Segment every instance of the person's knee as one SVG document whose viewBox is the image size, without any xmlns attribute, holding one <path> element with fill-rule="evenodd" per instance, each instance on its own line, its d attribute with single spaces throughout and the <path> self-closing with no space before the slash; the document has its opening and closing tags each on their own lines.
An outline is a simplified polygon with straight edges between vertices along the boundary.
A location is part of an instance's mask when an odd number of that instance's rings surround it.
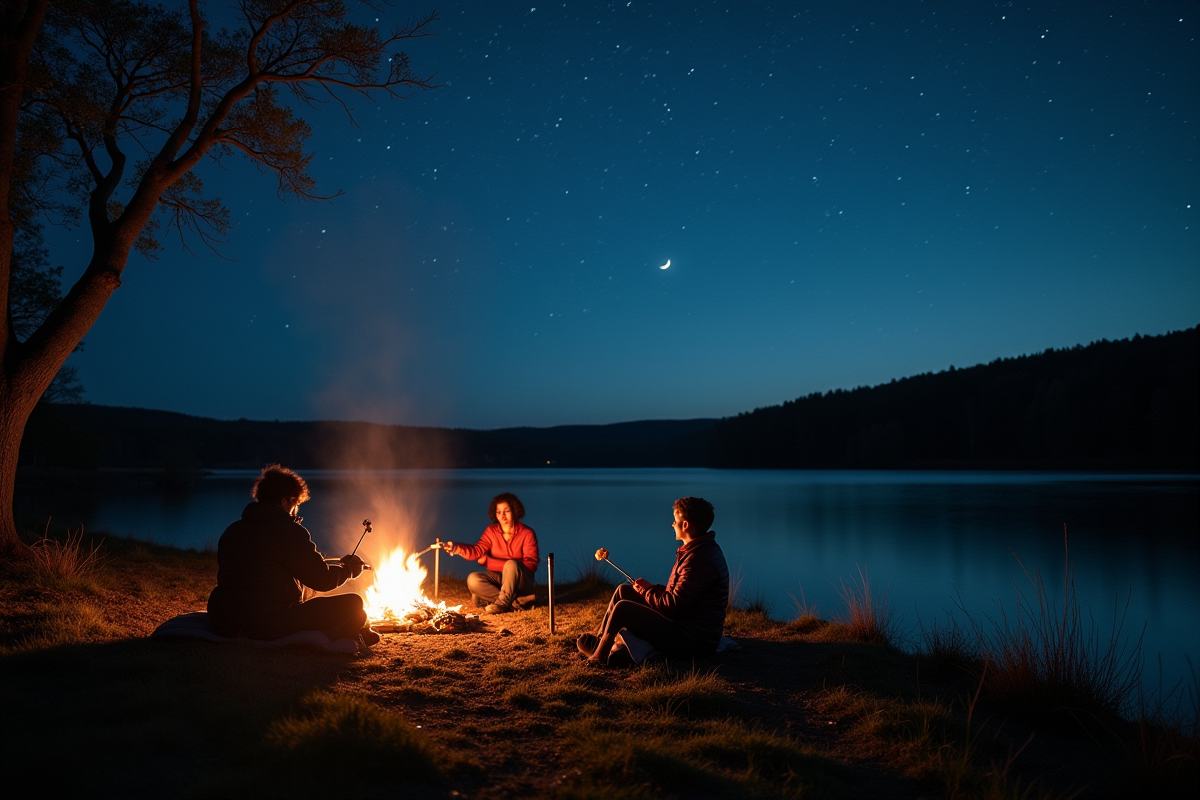
<svg viewBox="0 0 1200 800">
<path fill-rule="evenodd" d="M 626 621 L 636 613 L 636 611 L 641 605 L 631 600 L 620 600 L 614 605 L 612 616 L 612 620 L 617 621 Z"/>
<path fill-rule="evenodd" d="M 616 589 L 616 596 L 618 600 L 623 600 L 634 601 L 640 597 L 632 585 L 623 583 Z"/>
<path fill-rule="evenodd" d="M 364 608 L 364 602 L 362 597 L 356 593 L 347 593 L 347 594 L 331 596 L 329 599 L 337 601 L 341 616 L 361 627 L 365 626 L 367 622 L 367 614 Z"/>
<path fill-rule="evenodd" d="M 510 559 L 505 562 L 503 569 L 503 573 L 506 577 L 519 575 L 522 564 L 519 560 L 514 559 Z"/>
</svg>

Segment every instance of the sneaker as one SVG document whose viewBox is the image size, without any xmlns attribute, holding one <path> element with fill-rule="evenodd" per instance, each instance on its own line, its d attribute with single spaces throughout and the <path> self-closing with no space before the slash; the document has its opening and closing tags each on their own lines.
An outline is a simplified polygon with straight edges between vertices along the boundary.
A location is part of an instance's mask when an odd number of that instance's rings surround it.
<svg viewBox="0 0 1200 800">
<path fill-rule="evenodd" d="M 359 637 L 363 644 L 369 647 L 379 643 L 381 640 L 381 636 L 370 628 L 365 626 L 360 632 Z"/>
<path fill-rule="evenodd" d="M 611 668 L 618 668 L 623 669 L 633 667 L 636 663 L 627 647 L 619 644 L 611 650 L 607 660 L 607 666 Z"/>
<path fill-rule="evenodd" d="M 515 606 L 523 610 L 533 608 L 536 601 L 536 595 L 532 594 L 517 597 L 514 602 Z"/>
<path fill-rule="evenodd" d="M 499 614 L 510 613 L 512 610 L 511 606 L 498 604 L 499 603 L 493 603 L 486 606 L 483 610 L 483 614 Z"/>
<path fill-rule="evenodd" d="M 577 648 L 582 655 L 589 658 L 594 654 L 598 644 L 598 638 L 595 634 L 587 633 L 583 633 L 577 639 Z"/>
</svg>

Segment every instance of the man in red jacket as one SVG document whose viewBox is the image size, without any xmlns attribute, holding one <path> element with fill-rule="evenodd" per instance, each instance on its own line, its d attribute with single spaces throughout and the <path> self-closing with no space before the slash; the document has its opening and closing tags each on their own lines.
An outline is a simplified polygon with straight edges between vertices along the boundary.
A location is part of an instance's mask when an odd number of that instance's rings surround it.
<svg viewBox="0 0 1200 800">
<path fill-rule="evenodd" d="M 616 636 L 624 629 L 649 643 L 666 656 L 694 656 L 715 652 L 722 636 L 729 595 L 729 579 L 726 561 L 710 527 L 715 517 L 712 505 L 702 498 L 684 497 L 674 502 L 673 510 L 675 538 L 682 542 L 666 585 L 656 585 L 640 577 L 632 585 L 622 584 L 613 595 L 597 634 L 582 634 L 576 645 L 592 666 L 629 666 L 633 662 L 626 649 L 613 647 Z"/>
<path fill-rule="evenodd" d="M 466 579 L 477 605 L 486 604 L 485 613 L 509 613 L 518 599 L 532 594 L 539 557 L 538 545 L 535 531 L 519 521 L 525 514 L 525 509 L 519 498 L 511 493 L 503 493 L 493 498 L 489 506 L 488 516 L 494 523 L 485 529 L 478 543 L 472 546 L 446 541 L 441 544 L 446 553 L 478 561 L 486 566 L 486 572 L 473 572 Z"/>
</svg>

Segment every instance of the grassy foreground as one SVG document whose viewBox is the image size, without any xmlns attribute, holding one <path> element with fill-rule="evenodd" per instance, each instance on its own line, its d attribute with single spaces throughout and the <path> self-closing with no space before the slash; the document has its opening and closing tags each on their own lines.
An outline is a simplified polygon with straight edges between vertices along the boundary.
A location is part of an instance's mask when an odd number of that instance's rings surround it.
<svg viewBox="0 0 1200 800">
<path fill-rule="evenodd" d="M 558 590 L 557 633 L 550 635 L 545 607 L 489 619 L 486 632 L 446 636 L 388 635 L 370 654 L 356 656 L 145 638 L 159 623 L 176 614 L 202 608 L 216 577 L 215 555 L 113 539 L 100 548 L 78 539 L 71 543 L 42 543 L 36 558 L 8 561 L 0 574 L 0 705 L 5 713 L 8 778 L 22 796 L 722 798 L 751 797 L 973 798 L 1195 796 L 1198 779 L 1196 734 L 1151 713 L 1130 715 L 1030 679 L 1037 702 L 1022 704 L 1009 674 L 992 692 L 990 675 L 1004 671 L 959 628 L 934 631 L 917 654 L 893 647 L 886 612 L 864 584 L 846 586 L 846 608 L 831 621 L 801 610 L 793 621 L 772 620 L 756 607 L 731 609 L 726 629 L 744 648 L 721 656 L 623 671 L 586 669 L 575 652 L 574 637 L 598 623 L 611 587 L 589 574 Z M 462 601 L 468 596 L 462 584 L 443 580 L 443 595 Z"/>
</svg>

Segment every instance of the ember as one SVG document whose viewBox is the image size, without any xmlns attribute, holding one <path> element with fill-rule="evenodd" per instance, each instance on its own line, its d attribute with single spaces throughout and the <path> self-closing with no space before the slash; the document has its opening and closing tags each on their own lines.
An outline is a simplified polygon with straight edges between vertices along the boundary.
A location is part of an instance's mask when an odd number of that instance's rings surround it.
<svg viewBox="0 0 1200 800">
<path fill-rule="evenodd" d="M 435 603 L 422 592 L 422 585 L 428 575 L 417 554 L 406 554 L 403 548 L 397 548 L 377 566 L 373 585 L 366 590 L 366 609 L 372 628 L 378 632 L 409 632 L 423 634 L 456 633 L 482 629 L 483 625 L 475 615 L 463 615 L 460 606 L 447 607 L 444 602 Z"/>
<path fill-rule="evenodd" d="M 408 632 L 420 634 L 453 633 L 471 632 L 483 629 L 483 625 L 477 615 L 463 615 L 454 609 L 432 607 L 412 609 L 400 619 L 396 620 L 389 619 L 372 623 L 372 628 L 378 632 Z"/>
</svg>

